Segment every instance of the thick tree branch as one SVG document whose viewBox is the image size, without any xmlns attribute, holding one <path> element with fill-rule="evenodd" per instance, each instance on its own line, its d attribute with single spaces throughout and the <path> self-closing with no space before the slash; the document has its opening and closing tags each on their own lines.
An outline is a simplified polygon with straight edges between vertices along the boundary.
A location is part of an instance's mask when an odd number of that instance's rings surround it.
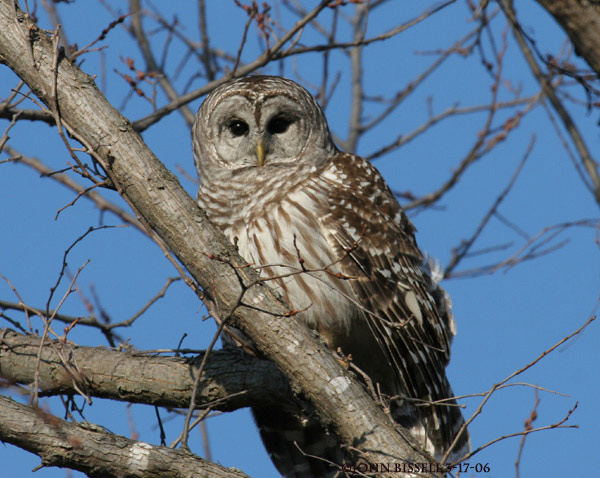
<svg viewBox="0 0 600 478">
<path fill-rule="evenodd" d="M 544 73 L 536 61 L 535 56 L 518 25 L 515 11 L 513 7 L 513 0 L 504 0 L 505 12 L 509 18 L 511 27 L 516 40 L 533 74 L 541 86 L 550 103 L 560 118 L 566 130 L 570 136 L 577 150 L 584 168 L 588 175 L 591 183 L 590 189 L 596 201 L 600 206 L 600 173 L 598 167 L 598 163 L 592 156 L 583 137 L 568 111 L 564 106 L 552 85 L 550 76 Z"/>
<path fill-rule="evenodd" d="M 186 451 L 151 445 L 113 434 L 93 425 L 72 423 L 64 421 L 44 410 L 23 405 L 7 397 L 0 396 L 0 435 L 3 441 L 10 443 L 38 455 L 42 460 L 41 466 L 52 466 L 67 467 L 81 471 L 92 477 L 163 478 L 201 477 L 212 478 L 239 478 L 248 476 L 238 470 L 225 468 L 202 459 Z"/>
<path fill-rule="evenodd" d="M 364 459 L 373 463 L 391 460 L 421 462 L 428 460 L 408 439 L 397 433 L 393 423 L 323 345 L 317 342 L 311 332 L 299 324 L 296 315 L 258 277 L 255 271 L 247 266 L 224 236 L 210 223 L 174 177 L 158 160 L 134 131 L 131 123 L 109 104 L 90 78 L 58 53 L 49 37 L 9 0 L 0 0 L 0 60 L 8 65 L 44 103 L 52 107 L 56 105 L 64 128 L 87 147 L 90 154 L 103 167 L 122 196 L 166 244 L 215 303 L 214 308 L 222 319 L 229 320 L 245 332 L 267 358 L 272 360 L 289 379 L 294 389 L 307 397 L 316 408 L 323 422 L 329 423 L 341 440 L 359 450 Z"/>
<path fill-rule="evenodd" d="M 16 115 L 18 120 L 41 121 L 53 126 L 55 125 L 55 120 L 51 113 L 45 111 L 30 109 L 21 109 L 10 107 L 4 107 L 0 106 L 0 118 L 12 120 Z"/>
<path fill-rule="evenodd" d="M 180 408 L 188 408 L 194 379 L 194 370 L 201 362 L 178 357 L 169 357 L 119 351 L 113 349 L 80 346 L 67 342 L 46 340 L 42 348 L 39 370 L 40 395 L 77 394 L 76 385 L 89 396 L 160 406 Z M 204 369 L 196 396 L 196 406 L 200 408 L 209 406 L 214 410 L 229 411 L 257 404 L 278 403 L 291 395 L 284 376 L 271 362 L 257 358 L 234 349 L 212 351 Z M 36 372 L 37 356 L 40 347 L 41 337 L 21 334 L 9 329 L 0 329 L 0 377 L 10 383 L 32 384 Z"/>
<path fill-rule="evenodd" d="M 537 0 L 537 2 L 551 14 L 567 34 L 575 47 L 576 53 L 584 58 L 588 64 L 596 73 L 600 78 L 600 6 L 599 2 L 575 0 L 563 0 L 559 1 L 551 0 Z"/>
</svg>

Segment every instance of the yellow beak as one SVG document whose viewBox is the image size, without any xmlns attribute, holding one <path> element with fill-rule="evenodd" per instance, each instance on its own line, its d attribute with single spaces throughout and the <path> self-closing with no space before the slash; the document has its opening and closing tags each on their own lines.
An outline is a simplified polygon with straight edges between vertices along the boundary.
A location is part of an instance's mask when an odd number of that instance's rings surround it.
<svg viewBox="0 0 600 478">
<path fill-rule="evenodd" d="M 264 163 L 265 155 L 265 151 L 262 139 L 258 139 L 257 143 L 256 144 L 256 150 L 257 164 L 262 167 Z"/>
</svg>

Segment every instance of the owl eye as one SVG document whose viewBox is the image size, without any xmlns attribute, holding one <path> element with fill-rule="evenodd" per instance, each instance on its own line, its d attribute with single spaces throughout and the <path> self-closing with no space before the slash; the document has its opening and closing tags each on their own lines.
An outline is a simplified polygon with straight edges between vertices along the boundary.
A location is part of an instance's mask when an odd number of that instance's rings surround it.
<svg viewBox="0 0 600 478">
<path fill-rule="evenodd" d="M 277 116 L 270 120 L 267 126 L 267 131 L 271 134 L 280 134 L 285 132 L 293 121 L 288 118 L 283 116 Z"/>
<path fill-rule="evenodd" d="M 232 134 L 237 137 L 245 135 L 248 132 L 249 128 L 247 123 L 241 120 L 236 119 L 231 121 L 228 125 L 228 127 Z"/>
</svg>

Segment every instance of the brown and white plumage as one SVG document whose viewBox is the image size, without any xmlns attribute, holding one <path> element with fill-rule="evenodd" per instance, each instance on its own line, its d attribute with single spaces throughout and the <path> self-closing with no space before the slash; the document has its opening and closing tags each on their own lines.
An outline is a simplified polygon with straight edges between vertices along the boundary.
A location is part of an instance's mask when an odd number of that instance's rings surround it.
<svg viewBox="0 0 600 478">
<path fill-rule="evenodd" d="M 430 404 L 454 396 L 445 375 L 454 328 L 447 297 L 430 276 L 414 237 L 414 228 L 377 170 L 363 158 L 338 151 L 331 139 L 325 118 L 316 101 L 304 88 L 285 78 L 257 76 L 235 80 L 216 89 L 200 107 L 193 130 L 194 153 L 201 184 L 197 199 L 209 216 L 238 248 L 241 255 L 260 272 L 294 309 L 304 310 L 305 324 L 319 332 L 329 347 L 351 356 L 354 363 L 391 398 L 391 412 L 397 421 L 410 429 L 423 448 L 440 460 L 452 442 L 464 419 L 452 399 L 446 405 Z M 298 416 L 296 409 L 264 410 L 256 406 L 254 413 L 266 446 L 279 470 L 287 477 L 332 476 L 334 471 L 324 462 L 307 457 L 298 450 L 339 463 L 344 459 L 335 439 L 310 418 Z M 468 434 L 464 432 L 449 459 L 461 457 L 469 448 Z"/>
</svg>

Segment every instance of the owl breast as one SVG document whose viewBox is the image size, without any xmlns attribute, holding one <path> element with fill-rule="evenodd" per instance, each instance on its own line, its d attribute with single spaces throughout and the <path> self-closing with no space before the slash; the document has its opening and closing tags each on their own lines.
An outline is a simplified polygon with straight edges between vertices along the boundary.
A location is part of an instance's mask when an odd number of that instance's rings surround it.
<svg viewBox="0 0 600 478">
<path fill-rule="evenodd" d="M 223 201 L 223 188 L 214 183 L 203 185 L 199 191 L 198 200 L 211 219 L 238 249 L 241 256 L 259 272 L 260 276 L 272 288 L 278 292 L 294 311 L 303 311 L 302 319 L 308 327 L 317 330 L 331 348 L 341 347 L 345 351 L 353 347 L 347 342 L 352 330 L 359 326 L 360 309 L 356 304 L 348 278 L 343 276 L 340 266 L 341 257 L 327 239 L 327 233 L 319 220 L 326 212 L 328 200 L 324 192 L 308 179 L 314 171 L 297 171 L 284 180 L 285 186 L 263 183 L 261 188 L 253 188 L 246 179 L 243 186 L 230 177 L 226 190 L 234 192 L 227 201 Z M 299 176 L 305 176 L 305 180 L 301 186 Z"/>
<path fill-rule="evenodd" d="M 359 312 L 352 302 L 353 293 L 347 281 L 342 275 L 339 262 L 342 258 L 337 256 L 323 233 L 318 219 L 321 214 L 318 205 L 326 203 L 326 198 L 319 198 L 317 192 L 304 188 L 296 189 L 278 203 L 266 207 L 257 215 L 255 210 L 247 219 L 225 228 L 224 232 L 238 248 L 240 255 L 256 268 L 271 287 L 280 293 L 293 310 L 303 311 L 303 319 L 307 326 L 318 331 L 330 347 L 342 346 Z"/>
</svg>

